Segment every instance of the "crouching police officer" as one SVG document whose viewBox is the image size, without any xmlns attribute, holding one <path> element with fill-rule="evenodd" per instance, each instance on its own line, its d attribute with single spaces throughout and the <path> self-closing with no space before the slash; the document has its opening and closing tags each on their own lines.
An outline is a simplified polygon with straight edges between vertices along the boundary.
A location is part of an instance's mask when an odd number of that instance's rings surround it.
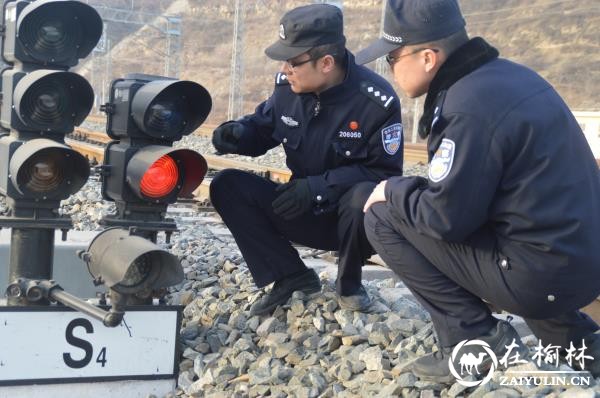
<svg viewBox="0 0 600 398">
<path fill-rule="evenodd" d="M 403 152 L 402 130 L 399 101 L 389 83 L 368 69 L 355 64 L 354 57 L 345 47 L 342 12 L 336 6 L 323 4 L 314 4 L 293 9 L 284 15 L 279 26 L 279 40 L 264 51 L 268 57 L 283 62 L 271 97 L 256 108 L 255 113 L 223 124 L 214 131 L 213 144 L 219 152 L 258 156 L 281 144 L 285 149 L 287 165 L 292 172 L 290 183 L 280 185 L 252 174 L 232 169 L 222 171 L 211 181 L 210 194 L 212 203 L 232 233 L 245 259 L 257 286 L 261 288 L 275 281 L 271 291 L 252 306 L 251 313 L 263 314 L 286 302 L 296 290 L 311 294 L 320 290 L 320 281 L 315 272 L 305 266 L 291 242 L 319 249 L 339 251 L 340 256 L 336 286 L 340 306 L 361 311 L 370 306 L 370 298 L 361 283 L 361 267 L 373 251 L 365 235 L 362 208 L 376 183 L 390 176 L 402 174 Z"/>
<path fill-rule="evenodd" d="M 524 317 L 528 325 L 544 346 L 559 346 L 567 356 L 569 349 L 579 347 L 589 359 L 584 366 L 596 377 L 600 376 L 600 341 L 594 333 L 599 326 L 579 310 L 600 294 L 600 252 L 597 241 L 600 234 L 600 185 L 598 167 L 577 121 L 551 85 L 531 70 L 498 57 L 498 51 L 481 38 L 468 39 L 456 0 L 388 0 L 382 38 L 357 54 L 357 62 L 366 63 L 386 54 L 396 82 L 411 98 L 427 94 L 419 128 L 423 137 L 427 136 L 430 159 L 428 179 L 417 177 L 394 177 L 380 183 L 371 195 L 365 207 L 365 225 L 368 238 L 381 257 L 401 278 L 431 315 L 437 333 L 440 351 L 417 359 L 411 369 L 422 378 L 452 381 L 449 359 L 454 348 L 461 349 L 463 340 L 476 339 L 486 342 L 500 360 L 512 342 L 524 349 L 517 333 L 509 323 L 495 319 L 484 301 Z"/>
</svg>

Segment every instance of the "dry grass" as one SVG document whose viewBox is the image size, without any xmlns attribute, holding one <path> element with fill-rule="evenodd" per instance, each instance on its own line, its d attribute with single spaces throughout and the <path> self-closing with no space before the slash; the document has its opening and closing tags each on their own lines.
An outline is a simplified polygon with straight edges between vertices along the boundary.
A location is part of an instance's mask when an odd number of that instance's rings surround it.
<svg viewBox="0 0 600 398">
<path fill-rule="evenodd" d="M 526 3 L 516 0 L 461 0 L 461 6 L 466 18 L 471 36 L 482 36 L 499 49 L 502 56 L 524 64 L 536 70 L 553 84 L 574 110 L 599 110 L 597 89 L 600 81 L 600 8 L 595 0 L 568 1 L 554 0 L 533 0 Z M 217 124 L 226 118 L 229 93 L 234 0 L 143 0 L 135 0 L 135 6 L 153 13 L 162 8 L 168 13 L 171 7 L 183 12 L 183 32 L 179 62 L 180 77 L 197 81 L 205 86 L 212 94 L 214 105 L 209 121 Z M 252 111 L 257 104 L 268 96 L 273 87 L 273 77 L 280 66 L 263 55 L 264 48 L 277 39 L 278 21 L 286 10 L 308 2 L 292 0 L 288 1 L 244 0 L 245 10 L 243 46 L 244 66 L 242 80 L 243 108 L 245 113 Z M 118 42 L 111 54 L 111 78 L 119 77 L 128 72 L 164 73 L 165 36 L 153 28 L 144 27 L 133 33 L 109 26 L 111 33 L 124 36 L 112 38 L 113 44 Z M 344 0 L 344 9 L 348 49 L 356 51 L 378 36 L 382 3 L 378 0 Z M 409 132 L 412 119 L 413 101 L 403 99 L 404 119 Z M 95 74 L 106 73 L 99 65 L 107 65 L 105 61 L 95 61 Z M 91 67 L 89 62 L 80 70 L 89 76 Z M 112 0 L 116 3 L 130 4 L 131 0 Z"/>
</svg>

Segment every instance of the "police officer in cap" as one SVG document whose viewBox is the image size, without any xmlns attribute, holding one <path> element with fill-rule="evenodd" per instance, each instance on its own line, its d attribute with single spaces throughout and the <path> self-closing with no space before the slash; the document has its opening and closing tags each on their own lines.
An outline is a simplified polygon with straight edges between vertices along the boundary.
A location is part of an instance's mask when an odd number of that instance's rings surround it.
<svg viewBox="0 0 600 398">
<path fill-rule="evenodd" d="M 511 345 L 522 359 L 527 352 L 513 326 L 491 315 L 487 302 L 507 311 L 522 316 L 543 345 L 559 346 L 568 361 L 569 349 L 579 347 L 590 360 L 582 365 L 596 377 L 600 376 L 600 341 L 595 333 L 597 324 L 578 310 L 600 295 L 600 251 L 597 244 L 600 233 L 600 181 L 596 162 L 576 120 L 553 87 L 532 70 L 499 57 L 498 51 L 481 38 L 468 39 L 463 18 L 456 0 L 388 0 L 382 37 L 357 55 L 357 62 L 365 63 L 385 55 L 397 84 L 410 97 L 426 96 L 419 132 L 427 140 L 430 157 L 428 178 L 409 176 L 392 177 L 377 186 L 365 206 L 365 227 L 370 242 L 385 261 L 400 277 L 430 314 L 438 337 L 440 351 L 419 358 L 410 369 L 421 378 L 452 382 L 449 358 L 462 341 L 476 339 L 488 344 L 500 360 Z M 571 355 L 570 364 L 581 366 Z"/>
<path fill-rule="evenodd" d="M 361 282 L 361 267 L 373 251 L 365 235 L 362 207 L 377 182 L 394 175 L 402 175 L 403 151 L 402 129 L 399 100 L 390 85 L 382 78 L 366 68 L 355 64 L 354 57 L 345 47 L 342 13 L 338 7 L 325 4 L 314 4 L 296 8 L 284 14 L 279 27 L 279 40 L 265 50 L 268 57 L 281 62 L 281 72 L 276 75 L 274 91 L 268 100 L 258 105 L 254 113 L 237 120 L 223 123 L 213 132 L 213 144 L 219 152 L 258 156 L 279 145 L 284 145 L 287 165 L 292 172 L 291 181 L 285 184 L 277 184 L 269 180 L 243 171 L 230 169 L 219 172 L 210 185 L 210 200 L 232 233 L 258 287 L 262 288 L 274 282 L 273 289 L 252 306 L 251 314 L 265 314 L 287 301 L 295 290 L 309 294 L 320 291 L 320 280 L 313 270 L 305 266 L 292 242 L 319 249 L 340 251 L 336 287 L 340 306 L 355 310 L 366 310 L 370 304 L 370 299 Z"/>
</svg>

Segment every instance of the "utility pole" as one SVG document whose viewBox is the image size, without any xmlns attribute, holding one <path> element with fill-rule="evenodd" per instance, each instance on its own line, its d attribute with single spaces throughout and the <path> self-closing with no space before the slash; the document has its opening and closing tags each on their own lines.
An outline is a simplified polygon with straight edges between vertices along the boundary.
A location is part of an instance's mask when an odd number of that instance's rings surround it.
<svg viewBox="0 0 600 398">
<path fill-rule="evenodd" d="M 232 52 L 230 74 L 230 79 L 229 98 L 227 119 L 232 120 L 242 116 L 242 95 L 241 84 L 243 73 L 243 8 L 241 0 L 235 0 L 235 7 L 234 22 L 232 42 Z"/>
<path fill-rule="evenodd" d="M 100 15 L 107 26 L 106 22 L 131 24 L 134 25 L 146 25 L 156 29 L 160 32 L 165 35 L 166 45 L 166 50 L 164 53 L 164 67 L 165 75 L 171 77 L 178 77 L 179 72 L 182 28 L 182 18 L 179 16 L 143 12 L 133 9 L 134 5 L 133 0 L 131 3 L 131 9 L 123 9 L 97 5 L 93 6 Z M 105 55 L 110 57 L 108 50 Z"/>
<path fill-rule="evenodd" d="M 170 16 L 165 16 L 166 24 L 166 30 L 165 28 L 166 37 L 165 66 L 165 76 L 178 78 L 179 72 L 179 61 L 180 57 L 177 55 L 180 53 L 182 32 L 181 28 L 182 24 L 182 20 L 180 17 Z"/>
<path fill-rule="evenodd" d="M 95 87 L 94 101 L 94 105 L 93 109 L 98 109 L 99 105 L 107 102 L 107 96 L 106 98 L 105 88 L 110 80 L 111 69 L 110 44 L 108 37 L 108 24 L 103 20 L 103 28 L 102 35 L 92 52 L 92 66 L 90 70 L 91 80 L 92 87 Z M 102 70 L 102 60 L 101 56 L 104 56 L 104 70 L 101 77 L 98 77 L 99 73 L 95 72 L 96 68 Z M 98 90 L 98 83 L 100 86 L 100 90 Z"/>
</svg>

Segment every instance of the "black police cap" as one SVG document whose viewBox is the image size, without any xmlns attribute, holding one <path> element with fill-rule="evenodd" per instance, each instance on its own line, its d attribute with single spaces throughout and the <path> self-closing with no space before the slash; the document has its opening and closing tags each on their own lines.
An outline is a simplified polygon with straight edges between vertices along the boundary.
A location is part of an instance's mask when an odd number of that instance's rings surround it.
<svg viewBox="0 0 600 398">
<path fill-rule="evenodd" d="M 449 36 L 461 29 L 466 25 L 460 10 L 457 0 L 388 0 L 385 11 L 383 32 L 382 37 L 357 53 L 355 59 L 357 64 L 364 64 L 372 61 L 402 46 L 424 43 L 441 39 Z"/>
<path fill-rule="evenodd" d="M 266 55 L 272 59 L 280 61 L 285 61 L 295 57 L 319 45 L 338 43 L 345 43 L 345 38 L 343 34 L 343 18 L 341 10 L 335 6 L 327 4 L 314 4 L 296 8 L 286 13 L 281 19 L 279 29 L 279 40 L 265 50 Z"/>
</svg>

